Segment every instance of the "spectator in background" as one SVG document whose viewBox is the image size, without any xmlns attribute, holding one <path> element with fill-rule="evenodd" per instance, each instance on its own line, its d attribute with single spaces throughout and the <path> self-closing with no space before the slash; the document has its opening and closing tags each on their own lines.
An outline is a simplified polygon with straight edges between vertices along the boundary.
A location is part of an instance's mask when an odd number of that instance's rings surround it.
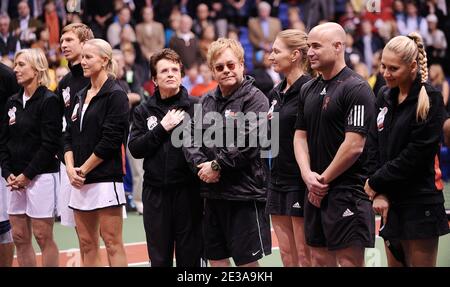
<svg viewBox="0 0 450 287">
<path fill-rule="evenodd" d="M 368 81 L 370 76 L 369 71 L 367 67 L 364 63 L 356 63 L 358 64 L 354 65 L 353 70 L 359 75 L 366 81 Z"/>
<path fill-rule="evenodd" d="M 193 31 L 196 35 L 197 37 L 201 37 L 203 33 L 203 30 L 208 26 L 213 25 L 213 23 L 208 19 L 209 15 L 209 10 L 208 5 L 204 4 L 206 3 L 202 3 L 197 6 L 196 15 L 197 16 L 193 23 Z"/>
<path fill-rule="evenodd" d="M 10 31 L 14 33 L 14 35 L 18 37 L 23 45 L 23 47 L 30 47 L 32 43 L 37 38 L 35 32 L 42 24 L 39 20 L 32 18 L 30 14 L 30 8 L 26 0 L 21 0 L 17 7 L 19 15 L 18 19 L 12 19 L 10 26 Z"/>
<path fill-rule="evenodd" d="M 132 91 L 137 92 L 147 78 L 146 77 L 146 73 L 145 69 L 141 63 L 137 62 L 137 58 L 135 46 L 130 43 L 125 43 L 121 46 L 121 50 L 123 54 L 125 62 L 125 78 L 126 82 L 130 85 Z"/>
<path fill-rule="evenodd" d="M 246 25 L 249 15 L 252 3 L 252 0 L 228 0 L 222 1 L 223 5 L 223 8 L 229 24 L 233 24 L 238 27 L 242 27 Z"/>
<path fill-rule="evenodd" d="M 255 54 L 259 51 L 271 52 L 271 46 L 275 39 L 277 34 L 281 31 L 281 23 L 279 19 L 270 16 L 271 6 L 267 2 L 261 1 L 258 6 L 258 17 L 249 19 L 248 23 L 249 35 L 249 39 L 253 47 L 253 58 L 255 62 Z"/>
<path fill-rule="evenodd" d="M 366 64 L 369 69 L 369 72 L 371 72 L 372 65 L 373 53 L 383 48 L 384 44 L 381 38 L 376 34 L 372 33 L 372 25 L 370 21 L 364 20 L 362 23 L 362 35 L 356 43 L 355 47 L 362 53 L 362 61 Z"/>
<path fill-rule="evenodd" d="M 42 23 L 48 27 L 49 37 L 49 43 L 50 47 L 55 48 L 59 48 L 59 42 L 60 34 L 62 27 L 62 19 L 60 19 L 56 11 L 56 8 L 54 0 L 46 0 L 44 3 L 44 13 L 39 18 Z"/>
<path fill-rule="evenodd" d="M 226 38 L 235 40 L 239 42 L 240 41 L 239 30 L 237 28 L 231 27 L 230 26 L 230 30 L 229 28 L 226 35 Z"/>
<path fill-rule="evenodd" d="M 203 83 L 203 79 L 199 72 L 198 64 L 196 63 L 189 67 L 185 67 L 185 75 L 182 79 L 182 84 L 190 94 L 193 87 L 198 84 Z"/>
<path fill-rule="evenodd" d="M 320 23 L 321 20 L 332 21 L 334 16 L 334 0 L 309 0 L 304 2 L 306 2 L 306 6 L 304 10 L 305 14 L 305 20 L 307 29 L 309 30 Z"/>
<path fill-rule="evenodd" d="M 21 49 L 21 44 L 17 36 L 16 36 L 12 33 L 9 32 L 10 28 L 10 19 L 8 15 L 2 14 L 0 16 L 0 53 L 1 57 L 6 56 L 10 59 L 14 58 L 15 53 Z"/>
<path fill-rule="evenodd" d="M 165 47 L 168 47 L 171 39 L 179 30 L 180 26 L 181 15 L 178 10 L 173 10 L 168 21 L 169 21 L 168 27 L 165 30 Z"/>
<path fill-rule="evenodd" d="M 300 17 L 300 8 L 297 6 L 290 6 L 288 9 L 288 28 L 294 29 L 298 29 L 304 31 L 305 31 L 305 27 L 304 23 Z"/>
<path fill-rule="evenodd" d="M 69 68 L 68 68 L 65 66 L 59 66 L 58 68 L 57 66 L 55 73 L 56 71 L 56 80 L 58 84 L 64 77 L 65 76 L 70 72 Z"/>
<path fill-rule="evenodd" d="M 346 65 L 352 69 L 353 69 L 354 66 L 362 61 L 362 57 L 361 53 L 358 48 L 354 48 L 354 39 L 351 33 L 346 33 L 345 52 L 345 57 Z"/>
<path fill-rule="evenodd" d="M 107 39 L 111 46 L 114 47 L 121 42 L 120 35 L 122 30 L 126 25 L 130 25 L 131 16 L 131 12 L 129 8 L 125 6 L 119 10 L 118 15 L 118 21 L 113 23 L 108 27 L 107 32 Z"/>
<path fill-rule="evenodd" d="M 351 1 L 347 1 L 346 6 L 345 4 L 346 10 L 345 14 L 341 16 L 339 20 L 339 24 L 343 27 L 346 32 L 346 33 L 350 33 L 352 35 L 358 35 L 360 32 L 360 27 L 361 21 L 358 15 L 356 14 Z"/>
<path fill-rule="evenodd" d="M 418 10 L 416 4 L 412 1 L 406 2 L 406 17 L 403 19 L 397 17 L 397 25 L 400 35 L 407 35 L 412 32 L 417 32 L 422 35 L 426 35 L 428 31 L 428 26 L 426 20 L 422 17 L 418 15 Z"/>
<path fill-rule="evenodd" d="M 136 37 L 141 49 L 144 58 L 146 62 L 150 62 L 150 57 L 157 51 L 161 50 L 165 45 L 165 41 L 164 28 L 162 24 L 154 21 L 154 10 L 150 7 L 143 7 L 142 14 L 143 22 L 136 26 Z"/>
<path fill-rule="evenodd" d="M 195 64 L 199 64 L 201 57 L 199 46 L 199 40 L 191 30 L 192 28 L 192 18 L 187 15 L 182 15 L 180 20 L 180 24 L 179 31 L 177 31 L 170 41 L 169 46 L 172 49 L 180 55 L 183 65 L 188 69 Z"/>
<path fill-rule="evenodd" d="M 202 61 L 206 61 L 207 52 L 212 42 L 216 40 L 216 37 L 215 30 L 213 25 L 208 25 L 202 30 L 202 35 L 199 41 L 199 47 L 202 58 Z"/>
<path fill-rule="evenodd" d="M 442 67 L 440 64 L 436 63 L 437 64 L 432 64 L 429 68 L 429 76 L 430 84 L 437 90 L 442 93 L 443 98 L 444 106 L 448 107 L 449 93 L 449 84 L 445 77 Z"/>
<path fill-rule="evenodd" d="M 430 63 L 442 63 L 446 55 L 447 45 L 447 40 L 445 35 L 442 30 L 438 29 L 438 20 L 437 15 L 431 14 L 426 17 L 428 28 L 428 33 L 423 35 L 424 40 L 426 47 L 426 51 L 430 61 Z"/>
<path fill-rule="evenodd" d="M 200 97 L 214 90 L 217 86 L 217 81 L 213 80 L 213 75 L 207 63 L 205 62 L 204 62 L 200 64 L 199 69 L 200 76 L 202 77 L 203 81 L 202 83 L 199 83 L 193 86 L 191 90 L 191 95 L 193 96 Z"/>
<path fill-rule="evenodd" d="M 373 91 L 375 96 L 378 96 L 378 93 L 381 88 L 382 87 L 386 84 L 385 80 L 380 70 L 381 62 L 381 57 L 382 51 L 380 50 L 376 52 L 375 52 L 373 56 L 372 67 L 372 73 L 368 80 L 369 84 Z"/>
<path fill-rule="evenodd" d="M 275 71 L 273 67 L 272 62 L 269 58 L 271 54 L 268 52 L 261 53 L 262 57 L 261 59 L 257 59 L 257 63 L 254 70 L 251 74 L 255 81 L 255 86 L 263 92 L 267 97 L 270 91 L 277 85 L 281 82 L 281 78 L 279 73 Z"/>
<path fill-rule="evenodd" d="M 105 39 L 106 37 L 106 32 L 109 24 L 111 23 L 114 11 L 113 1 L 109 0 L 97 0 L 93 1 L 86 1 L 86 11 L 85 15 L 90 23 L 89 25 L 93 32 L 95 37 Z"/>
<path fill-rule="evenodd" d="M 217 33 L 217 37 L 225 37 L 227 33 L 228 27 L 228 21 L 227 21 L 223 6 L 222 1 L 218 0 L 212 0 L 211 6 L 210 17 L 215 26 Z"/>
</svg>

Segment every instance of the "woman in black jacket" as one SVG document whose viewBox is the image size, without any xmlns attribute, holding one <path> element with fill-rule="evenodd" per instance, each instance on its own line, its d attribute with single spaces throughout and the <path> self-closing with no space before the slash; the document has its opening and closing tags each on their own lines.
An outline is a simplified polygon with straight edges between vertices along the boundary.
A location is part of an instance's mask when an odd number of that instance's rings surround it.
<svg viewBox="0 0 450 287">
<path fill-rule="evenodd" d="M 99 239 L 99 233 L 105 243 L 110 266 L 128 266 L 122 238 L 122 215 L 125 198 L 123 183 L 124 167 L 124 148 L 127 136 L 129 107 L 126 93 L 118 86 L 113 73 L 112 49 L 106 41 L 99 39 L 93 39 L 86 42 L 83 47 L 81 64 L 83 69 L 84 76 L 90 78 L 90 84 L 79 92 L 71 104 L 71 117 L 67 124 L 64 144 L 66 168 L 69 179 L 73 187 L 71 191 L 69 206 L 74 210 L 81 251 L 84 255 L 83 262 L 84 266 L 100 266 Z"/>
<path fill-rule="evenodd" d="M 266 210 L 271 216 L 273 227 L 278 239 L 283 266 L 311 266 L 310 251 L 305 242 L 303 212 L 305 191 L 306 187 L 303 181 L 294 155 L 293 142 L 300 89 L 311 77 L 306 74 L 309 64 L 307 57 L 307 35 L 299 30 L 289 29 L 279 33 L 272 47 L 272 51 L 269 57 L 276 72 L 285 74 L 285 79 L 269 93 L 268 98 L 271 105 L 269 117 L 273 117 L 273 113 L 278 113 L 279 121 L 279 126 L 273 128 L 279 128 L 279 152 L 274 157 L 272 162 L 271 177 L 268 192 Z"/>
<path fill-rule="evenodd" d="M 376 102 L 378 114 L 376 125 L 374 123 L 369 139 L 369 146 L 371 151 L 370 176 L 365 185 L 365 191 L 373 201 L 373 210 L 382 215 L 383 224 L 379 234 L 385 239 L 388 262 L 388 266 L 436 266 L 439 237 L 449 232 L 444 206 L 442 188 L 435 179 L 438 173 L 435 168 L 445 112 L 441 93 L 432 88 L 428 83 L 427 60 L 422 39 L 416 32 L 406 36 L 398 36 L 389 41 L 383 51 L 381 68 L 387 87 L 381 89 Z"/>
<path fill-rule="evenodd" d="M 48 71 L 48 63 L 42 51 L 37 49 L 24 49 L 17 53 L 14 60 L 14 70 L 18 82 L 22 87 L 19 93 L 9 98 L 6 104 L 6 112 L 2 113 L 0 139 L 0 159 L 2 175 L 7 181 L 7 185 L 11 191 L 10 205 L 8 211 L 12 228 L 13 240 L 17 250 L 17 257 L 20 266 L 36 266 L 36 258 L 32 243 L 32 232 L 42 252 L 43 266 L 58 266 L 58 259 L 59 251 L 53 239 L 53 227 L 59 182 L 59 163 L 55 156 L 57 152 L 62 128 L 62 114 L 58 97 L 45 87 L 49 80 Z"/>
<path fill-rule="evenodd" d="M 174 128 L 178 126 L 187 114 L 192 116 L 196 99 L 189 96 L 187 91 L 181 84 L 181 80 L 183 68 L 179 55 L 171 49 L 164 49 L 154 54 L 150 60 L 151 72 L 157 88 L 154 95 L 136 108 L 130 137 L 129 148 L 132 155 L 137 158 L 144 158 L 143 210 L 148 252 L 152 266 L 172 266 L 175 247 L 176 263 L 177 267 L 199 267 L 201 262 L 202 243 L 201 236 L 201 220 L 202 208 L 200 195 L 195 174 L 191 172 L 184 156 L 180 145 L 176 146 L 174 139 Z"/>
</svg>

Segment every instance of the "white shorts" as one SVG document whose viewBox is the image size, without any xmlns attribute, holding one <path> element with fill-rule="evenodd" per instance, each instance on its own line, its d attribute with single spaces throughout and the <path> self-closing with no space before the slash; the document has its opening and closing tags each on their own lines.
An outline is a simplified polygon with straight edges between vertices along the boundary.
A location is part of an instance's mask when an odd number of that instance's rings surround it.
<svg viewBox="0 0 450 287">
<path fill-rule="evenodd" d="M 0 176 L 0 222 L 5 221 L 9 219 L 8 213 L 7 212 L 9 203 L 10 193 L 6 186 L 6 180 L 2 177 Z M 0 174 L 1 174 L 1 168 L 0 170 Z"/>
<path fill-rule="evenodd" d="M 59 173 L 48 173 L 38 175 L 33 179 L 24 191 L 12 191 L 9 204 L 8 214 L 13 215 L 25 214 L 32 218 L 52 218 L 56 215 L 57 209 L 57 193 L 59 190 Z"/>
<path fill-rule="evenodd" d="M 75 227 L 75 222 L 73 210 L 69 206 L 70 198 L 70 194 L 72 186 L 71 187 L 70 181 L 68 177 L 65 165 L 61 163 L 60 170 L 60 191 L 58 197 L 58 211 L 61 218 L 61 225 L 71 227 Z"/>
<path fill-rule="evenodd" d="M 115 206 L 125 205 L 126 201 L 124 187 L 122 182 L 102 182 L 98 183 L 86 184 L 79 189 L 71 186 L 69 207 L 76 210 L 85 211 L 91 211 L 103 208 Z"/>
</svg>

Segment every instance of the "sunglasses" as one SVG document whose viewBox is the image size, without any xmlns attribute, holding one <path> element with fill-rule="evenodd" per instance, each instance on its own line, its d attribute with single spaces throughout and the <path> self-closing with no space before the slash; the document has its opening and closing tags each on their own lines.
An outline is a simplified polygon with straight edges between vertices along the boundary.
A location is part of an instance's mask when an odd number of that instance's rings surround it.
<svg viewBox="0 0 450 287">
<path fill-rule="evenodd" d="M 225 66 L 231 71 L 235 69 L 237 64 L 233 62 L 231 62 L 224 65 L 225 64 L 219 64 L 214 66 L 214 69 L 218 72 L 222 72 L 225 68 Z"/>
</svg>

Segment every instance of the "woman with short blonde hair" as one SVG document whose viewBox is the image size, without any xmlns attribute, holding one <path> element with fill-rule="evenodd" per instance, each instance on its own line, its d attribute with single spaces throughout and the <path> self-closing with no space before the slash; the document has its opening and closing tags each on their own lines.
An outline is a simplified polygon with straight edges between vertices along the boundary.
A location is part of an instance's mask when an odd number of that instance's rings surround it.
<svg viewBox="0 0 450 287">
<path fill-rule="evenodd" d="M 14 60 L 14 71 L 16 75 L 17 81 L 22 88 L 19 93 L 9 98 L 6 107 L 7 113 L 2 114 L 0 126 L 0 161 L 2 169 L 2 175 L 6 180 L 11 193 L 10 203 L 8 211 L 12 228 L 13 240 L 17 250 L 17 258 L 20 266 L 36 266 L 36 257 L 32 244 L 32 233 L 42 252 L 42 266 L 58 266 L 59 262 L 58 258 L 59 252 L 53 237 L 53 226 L 56 208 L 57 196 L 56 192 L 59 186 L 59 162 L 55 156 L 59 147 L 62 127 L 62 115 L 59 98 L 45 87 L 48 82 L 48 63 L 42 51 L 37 49 L 23 49 L 16 54 Z"/>
<path fill-rule="evenodd" d="M 124 147 L 128 131 L 128 118 L 129 108 L 127 94 L 117 83 L 114 72 L 116 64 L 112 57 L 112 48 L 106 41 L 99 39 L 87 40 L 83 47 L 81 64 L 84 77 L 90 78 L 90 84 L 77 93 L 71 105 L 71 117 L 67 124 L 64 147 L 67 174 L 72 187 L 70 194 L 69 207 L 74 210 L 75 220 L 84 266 L 101 266 L 100 255 L 99 236 L 105 242 L 109 265 L 114 266 L 128 266 L 122 236 L 122 206 L 126 203 L 123 182 L 124 171 L 123 167 Z"/>
</svg>

